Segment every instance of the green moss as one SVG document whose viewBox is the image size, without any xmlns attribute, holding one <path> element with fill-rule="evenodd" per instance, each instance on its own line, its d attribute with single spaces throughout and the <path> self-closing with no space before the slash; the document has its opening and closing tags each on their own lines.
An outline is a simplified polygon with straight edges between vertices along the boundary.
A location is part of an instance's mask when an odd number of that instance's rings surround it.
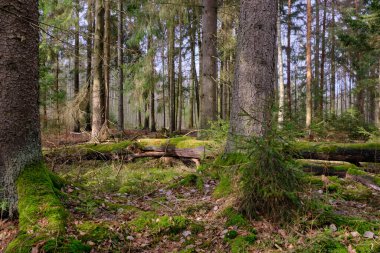
<svg viewBox="0 0 380 253">
<path fill-rule="evenodd" d="M 322 143 L 312 142 L 297 142 L 293 144 L 296 150 L 296 151 L 309 152 L 317 152 L 330 153 L 335 152 L 339 150 L 379 150 L 380 148 L 380 143 L 329 143 L 325 142 L 327 143 L 320 142 Z"/>
<path fill-rule="evenodd" d="M 251 235 L 247 236 L 239 236 L 230 242 L 231 249 L 231 253 L 242 253 L 249 252 L 249 246 L 255 242 L 253 241 L 257 240 Z"/>
<path fill-rule="evenodd" d="M 380 176 L 375 176 L 374 179 L 374 183 L 378 186 L 380 186 Z"/>
<path fill-rule="evenodd" d="M 55 192 L 55 188 L 52 179 L 52 175 L 46 168 L 44 164 L 41 162 L 26 167 L 17 180 L 18 205 L 19 215 L 19 228 L 20 232 L 18 236 L 8 247 L 6 252 L 29 252 L 34 244 L 39 241 L 54 238 L 58 235 L 64 233 L 65 229 L 67 213 Z M 57 177 L 54 175 L 54 181 L 58 181 Z"/>
<path fill-rule="evenodd" d="M 224 215 L 227 219 L 226 223 L 224 224 L 228 227 L 232 226 L 245 227 L 249 225 L 250 224 L 248 220 L 241 214 L 233 208 L 232 207 L 228 207 L 230 208 L 225 209 L 223 213 L 223 217 Z"/>
<path fill-rule="evenodd" d="M 60 237 L 57 239 L 47 241 L 43 248 L 44 252 L 50 252 L 54 253 L 58 252 L 71 253 L 87 253 L 91 252 L 91 247 L 76 239 L 71 237 L 67 238 L 63 237 Z"/>
<path fill-rule="evenodd" d="M 232 185 L 232 180 L 230 176 L 226 175 L 221 175 L 221 176 L 220 180 L 213 193 L 213 196 L 216 198 L 220 198 L 225 197 L 229 195 L 233 192 Z"/>
<path fill-rule="evenodd" d="M 226 239 L 234 239 L 238 236 L 238 232 L 235 230 L 231 230 L 227 232 L 225 236 Z"/>
<path fill-rule="evenodd" d="M 378 221 L 371 221 L 363 219 L 363 218 L 347 216 L 337 214 L 330 210 L 326 210 L 319 216 L 316 222 L 316 225 L 320 226 L 324 226 L 332 224 L 334 224 L 339 228 L 337 229 L 342 229 L 347 228 L 352 231 L 357 231 L 362 234 L 367 231 L 379 231 L 380 227 L 380 222 Z"/>
<path fill-rule="evenodd" d="M 77 229 L 81 232 L 81 234 L 80 238 L 83 240 L 88 241 L 90 240 L 96 242 L 100 242 L 108 239 L 114 237 L 113 233 L 103 224 L 101 223 L 96 223 L 88 221 L 77 225 Z"/>
<path fill-rule="evenodd" d="M 231 153 L 224 155 L 217 158 L 214 163 L 214 166 L 222 166 L 220 167 L 227 166 L 231 166 L 243 164 L 244 164 L 250 161 L 247 155 L 242 153 Z"/>
<path fill-rule="evenodd" d="M 189 148 L 204 147 L 212 145 L 213 143 L 212 141 L 208 141 L 198 140 L 194 138 L 186 136 L 181 136 L 183 137 L 179 137 L 167 139 L 139 139 L 138 142 L 143 146 L 172 146 L 178 148 Z"/>
<path fill-rule="evenodd" d="M 356 253 L 371 253 L 380 252 L 380 245 L 379 243 L 375 243 L 371 240 L 362 240 L 364 241 L 360 241 L 360 243 L 354 246 Z"/>
<path fill-rule="evenodd" d="M 347 172 L 348 174 L 353 175 L 366 175 L 367 173 L 363 171 L 356 168 L 349 168 Z"/>
<path fill-rule="evenodd" d="M 303 247 L 295 252 L 304 253 L 347 253 L 347 247 L 331 235 L 331 232 L 328 231 L 322 234 L 311 240 L 313 241 L 308 243 L 309 246 L 307 248 Z"/>
<path fill-rule="evenodd" d="M 188 219 L 182 216 L 159 216 L 152 212 L 142 212 L 138 217 L 129 222 L 129 224 L 133 230 L 133 231 L 137 232 L 141 232 L 145 230 L 150 232 L 154 234 L 162 233 L 167 234 L 176 234 L 187 228 L 190 223 Z"/>
<path fill-rule="evenodd" d="M 343 199 L 351 201 L 355 200 L 356 201 L 364 201 L 370 199 L 372 196 L 372 191 L 366 187 L 360 184 L 352 184 L 354 185 L 350 185 L 343 189 L 342 188 L 342 192 L 340 194 Z"/>
</svg>

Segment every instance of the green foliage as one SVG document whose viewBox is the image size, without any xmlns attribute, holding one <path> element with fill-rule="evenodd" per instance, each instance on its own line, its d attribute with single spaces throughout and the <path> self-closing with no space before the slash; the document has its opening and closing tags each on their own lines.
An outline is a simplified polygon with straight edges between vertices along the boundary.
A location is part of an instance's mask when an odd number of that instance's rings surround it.
<svg viewBox="0 0 380 253">
<path fill-rule="evenodd" d="M 332 236 L 330 231 L 327 231 L 322 234 L 321 234 L 316 238 L 311 240 L 313 241 L 308 244 L 309 245 L 307 248 L 303 248 L 297 251 L 297 252 L 308 253 L 347 253 L 347 247 L 337 240 Z"/>
<path fill-rule="evenodd" d="M 245 227 L 249 225 L 250 224 L 248 220 L 240 213 L 233 208 L 234 207 L 229 207 L 223 211 L 223 217 L 224 215 L 227 219 L 226 223 L 224 224 L 228 227 L 233 226 L 241 227 Z"/>
<path fill-rule="evenodd" d="M 81 224 L 77 224 L 77 228 L 81 233 L 81 234 L 80 238 L 85 241 L 89 241 L 90 240 L 94 242 L 101 242 L 111 238 L 115 236 L 110 229 L 108 229 L 105 225 L 92 222 L 84 222 Z"/>
<path fill-rule="evenodd" d="M 221 119 L 219 119 L 215 121 L 210 121 L 210 127 L 206 130 L 202 130 L 201 134 L 202 138 L 215 141 L 215 142 L 224 144 L 227 138 L 228 133 L 229 129 L 229 122 Z"/>
<path fill-rule="evenodd" d="M 250 162 L 243 167 L 241 178 L 242 183 L 241 206 L 241 210 L 250 217 L 254 217 L 261 214 L 274 220 L 289 220 L 294 212 L 299 206 L 298 192 L 301 188 L 302 184 L 302 175 L 298 164 L 292 159 L 290 144 L 274 133 L 264 138 L 254 137 L 247 141 L 244 148 L 249 158 Z"/>
</svg>

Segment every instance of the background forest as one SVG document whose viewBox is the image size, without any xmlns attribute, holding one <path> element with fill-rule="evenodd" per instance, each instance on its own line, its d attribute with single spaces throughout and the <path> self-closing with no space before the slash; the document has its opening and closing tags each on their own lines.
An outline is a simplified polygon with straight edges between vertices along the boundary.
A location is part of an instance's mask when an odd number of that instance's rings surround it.
<svg viewBox="0 0 380 253">
<path fill-rule="evenodd" d="M 376 0 L 142 0 L 36 0 L 0 1 L 0 131 L 0 252 L 15 253 L 62 252 L 66 253 L 97 252 L 233 252 L 380 253 L 380 2 Z"/>
</svg>

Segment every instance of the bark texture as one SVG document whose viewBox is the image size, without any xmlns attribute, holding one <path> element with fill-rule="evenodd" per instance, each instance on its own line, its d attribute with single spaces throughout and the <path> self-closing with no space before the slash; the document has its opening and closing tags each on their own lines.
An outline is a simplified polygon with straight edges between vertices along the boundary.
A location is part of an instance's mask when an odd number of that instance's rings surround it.
<svg viewBox="0 0 380 253">
<path fill-rule="evenodd" d="M 4 0 L 0 0 L 0 75 L 0 191 L 0 202 L 7 201 L 11 217 L 17 211 L 17 198 L 15 185 L 15 181 L 22 170 L 25 166 L 33 162 L 41 159 L 40 128 L 38 100 L 39 87 L 38 86 L 38 48 L 39 32 L 33 24 L 38 24 L 38 3 L 34 0 L 14 1 Z M 26 17 L 28 22 L 18 16 Z"/>
<path fill-rule="evenodd" d="M 118 2 L 118 50 L 117 48 L 118 56 L 118 90 L 119 94 L 118 109 L 118 130 L 123 132 L 124 128 L 124 98 L 123 94 L 124 90 L 123 85 L 124 80 L 123 65 L 123 11 L 123 2 L 124 1 L 120 0 Z"/>
<path fill-rule="evenodd" d="M 202 65 L 203 63 L 202 76 L 203 74 L 201 89 L 201 107 L 200 128 L 204 129 L 208 127 L 210 121 L 216 120 L 217 114 L 217 91 L 216 87 L 217 73 L 217 7 L 217 0 L 204 0 L 203 3 L 204 7 L 203 12 L 202 29 L 203 27 L 202 48 L 203 54 Z"/>
<path fill-rule="evenodd" d="M 311 51 L 311 24 L 312 16 L 311 18 L 312 13 L 311 0 L 307 0 L 307 29 L 306 58 L 307 65 L 306 96 L 306 129 L 310 129 L 311 124 L 312 108 L 312 97 L 311 90 L 312 80 Z"/>
<path fill-rule="evenodd" d="M 277 24 L 277 37 L 278 57 L 278 76 L 279 74 L 278 83 L 279 103 L 278 122 L 280 127 L 282 126 L 284 119 L 284 96 L 285 98 L 284 89 L 284 85 L 283 64 L 282 48 L 281 27 L 281 22 L 280 17 L 281 13 L 279 12 L 278 11 Z"/>
<path fill-rule="evenodd" d="M 234 83 L 232 97 L 232 103 L 230 136 L 227 146 L 227 153 L 236 149 L 233 136 L 265 136 L 271 127 L 272 121 L 272 108 L 275 96 L 276 72 L 276 49 L 277 19 L 278 1 L 256 0 L 258 1 L 242 0 L 240 8 L 240 22 L 239 26 L 236 65 Z"/>
<path fill-rule="evenodd" d="M 103 0 L 96 0 L 96 22 L 95 29 L 94 62 L 94 72 L 93 93 L 93 97 L 92 104 L 93 102 L 92 136 L 93 139 L 97 139 L 105 119 L 105 85 L 103 69 L 103 61 L 104 43 L 103 39 L 104 35 L 104 4 Z"/>
</svg>

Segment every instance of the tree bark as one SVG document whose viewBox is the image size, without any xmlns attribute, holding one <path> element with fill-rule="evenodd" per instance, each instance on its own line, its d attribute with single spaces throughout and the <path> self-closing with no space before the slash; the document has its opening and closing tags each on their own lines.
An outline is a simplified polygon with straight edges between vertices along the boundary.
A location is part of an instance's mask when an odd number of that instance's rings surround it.
<svg viewBox="0 0 380 253">
<path fill-rule="evenodd" d="M 278 123 L 281 128 L 284 120 L 284 95 L 285 97 L 284 90 L 284 85 L 283 64 L 282 47 L 281 26 L 281 22 L 280 17 L 281 13 L 282 12 L 278 11 L 277 20 L 277 36 L 278 56 L 278 90 L 279 102 Z"/>
<path fill-rule="evenodd" d="M 335 45 L 336 41 L 335 36 L 335 0 L 332 0 L 332 27 L 331 31 L 332 35 L 331 34 L 332 39 L 331 52 L 331 75 L 330 94 L 330 113 L 335 116 L 335 94 L 336 78 L 336 74 L 335 55 Z"/>
<path fill-rule="evenodd" d="M 324 94 L 325 78 L 324 79 L 325 73 L 326 49 L 326 35 L 325 37 L 326 29 L 326 24 L 327 4 L 327 0 L 324 0 L 323 10 L 322 37 L 322 53 L 321 62 L 320 73 L 319 100 L 318 112 L 320 119 L 323 119 L 324 98 Z"/>
<path fill-rule="evenodd" d="M 201 105 L 200 128 L 205 129 L 209 127 L 209 122 L 216 120 L 217 114 L 217 91 L 216 87 L 217 73 L 217 12 L 217 0 L 203 0 L 204 9 L 203 7 L 202 27 L 203 31 L 202 38 L 202 45 L 203 57 L 202 62 L 203 66 L 201 92 Z"/>
<path fill-rule="evenodd" d="M 182 44 L 183 40 L 182 13 L 180 13 L 179 18 L 179 51 L 178 56 L 179 60 L 178 65 L 178 125 L 177 129 L 180 133 L 182 129 L 182 120 L 183 100 L 183 82 L 182 63 Z"/>
<path fill-rule="evenodd" d="M 110 31 L 110 26 L 111 22 L 110 17 L 110 1 L 112 0 L 104 0 L 105 12 L 104 21 L 105 19 L 104 36 L 104 78 L 105 90 L 104 94 L 105 98 L 104 97 L 105 105 L 105 111 L 104 122 L 105 126 L 108 126 L 109 121 L 110 105 L 109 101 L 110 91 Z"/>
<path fill-rule="evenodd" d="M 168 54 L 168 61 L 169 83 L 169 96 L 170 118 L 170 129 L 169 129 L 172 133 L 176 130 L 175 117 L 176 117 L 175 112 L 175 99 L 176 95 L 175 88 L 175 75 L 174 68 L 175 62 L 174 64 L 175 37 L 175 33 L 174 16 L 168 30 L 169 47 Z"/>
<path fill-rule="evenodd" d="M 118 91 L 119 95 L 118 108 L 118 130 L 123 132 L 124 128 L 124 89 L 123 85 L 124 81 L 123 64 L 123 2 L 122 0 L 118 0 L 118 44 L 117 42 L 118 48 L 117 50 L 118 54 Z"/>
<path fill-rule="evenodd" d="M 307 70 L 306 91 L 306 129 L 310 131 L 312 112 L 312 97 L 311 90 L 312 80 L 311 51 L 311 26 L 312 16 L 311 18 L 312 13 L 311 0 L 307 0 L 307 33 L 306 54 Z"/>
<path fill-rule="evenodd" d="M 92 39 L 94 18 L 93 17 L 93 9 L 94 5 L 93 0 L 87 0 L 87 7 L 88 5 L 87 14 L 87 28 L 88 34 L 86 37 L 87 49 L 86 47 L 87 53 L 87 60 L 86 73 L 87 97 L 85 111 L 86 111 L 85 122 L 85 130 L 87 131 L 91 131 L 91 97 L 92 77 L 92 59 L 93 41 Z"/>
<path fill-rule="evenodd" d="M 80 26 L 79 21 L 80 23 L 80 9 L 79 0 L 75 0 L 75 39 L 74 68 L 74 93 L 75 97 L 78 96 L 79 92 L 79 74 L 80 60 L 79 50 L 80 44 L 79 46 L 80 41 L 79 40 Z M 76 132 L 80 132 L 80 125 L 79 112 L 75 112 L 75 123 L 73 131 Z"/>
<path fill-rule="evenodd" d="M 275 97 L 276 73 L 276 25 L 278 6 L 278 1 L 270 1 L 260 0 L 254 1 L 246 0 L 242 0 L 240 6 L 240 21 L 238 33 L 238 39 L 235 74 L 232 98 L 232 104 L 230 133 L 226 149 L 227 152 L 231 152 L 239 148 L 235 141 L 234 136 L 240 137 L 259 136 L 265 137 L 272 127 L 272 109 Z"/>
<path fill-rule="evenodd" d="M 155 76 L 154 62 L 155 54 L 152 50 L 155 50 L 151 47 L 153 47 L 153 39 L 151 34 L 148 36 L 148 52 L 150 54 L 150 95 L 150 131 L 152 132 L 156 132 L 156 128 L 155 109 L 155 89 L 154 74 Z"/>
<path fill-rule="evenodd" d="M 292 103 L 291 84 L 291 37 L 292 17 L 292 0 L 288 0 L 288 4 L 287 23 L 287 46 L 286 50 L 287 56 L 287 92 L 288 110 L 289 118 L 292 118 Z"/>
<path fill-rule="evenodd" d="M 96 15 L 95 36 L 94 55 L 94 73 L 93 94 L 93 98 L 92 102 L 93 104 L 92 135 L 93 140 L 98 139 L 101 128 L 105 121 L 105 85 L 103 64 L 104 46 L 104 13 L 105 13 L 103 0 L 96 0 Z"/>
<path fill-rule="evenodd" d="M 320 5 L 319 0 L 315 0 L 315 14 L 316 22 L 315 31 L 314 60 L 314 71 L 313 90 L 312 92 L 314 96 L 314 109 L 318 109 L 319 105 L 320 93 L 319 85 L 320 69 Z"/>
<path fill-rule="evenodd" d="M 39 102 L 38 104 L 39 91 L 38 78 L 39 55 L 38 51 L 39 31 L 35 26 L 38 22 L 38 2 L 33 0 L 17 1 L 12 1 L 12 5 L 8 0 L 0 0 L 0 22 L 3 26 L 0 30 L 0 137 L 0 201 L 7 203 L 9 215 L 13 217 L 17 210 L 17 198 L 15 181 L 25 166 L 42 159 L 40 139 Z M 24 22 L 26 18 L 29 22 Z"/>
</svg>

